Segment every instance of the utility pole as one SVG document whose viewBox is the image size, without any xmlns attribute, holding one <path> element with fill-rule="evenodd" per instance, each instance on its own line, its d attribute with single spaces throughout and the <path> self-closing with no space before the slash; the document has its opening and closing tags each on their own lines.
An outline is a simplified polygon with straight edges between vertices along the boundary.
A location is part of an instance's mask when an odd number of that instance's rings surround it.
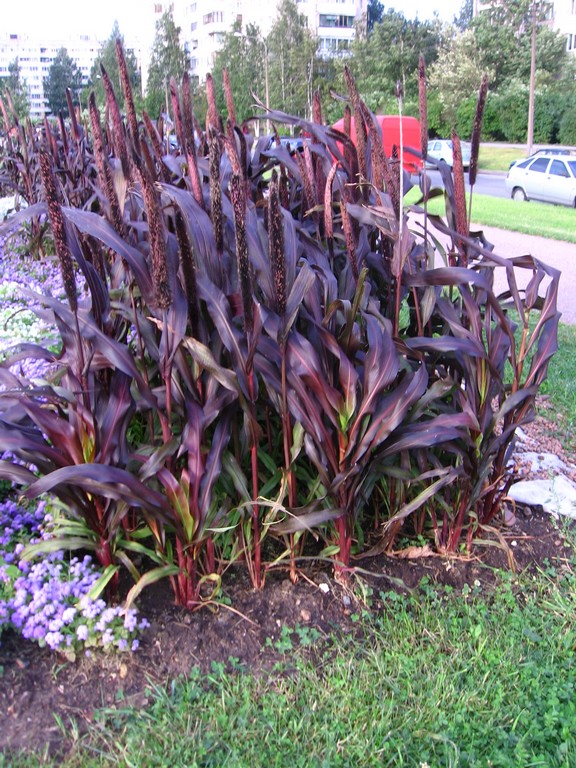
<svg viewBox="0 0 576 768">
<path fill-rule="evenodd" d="M 532 0 L 532 19 L 531 42 L 531 65 L 530 72 L 529 95 L 528 123 L 527 134 L 527 154 L 529 157 L 532 153 L 534 126 L 534 112 L 535 90 L 536 53 L 536 0 Z"/>
</svg>

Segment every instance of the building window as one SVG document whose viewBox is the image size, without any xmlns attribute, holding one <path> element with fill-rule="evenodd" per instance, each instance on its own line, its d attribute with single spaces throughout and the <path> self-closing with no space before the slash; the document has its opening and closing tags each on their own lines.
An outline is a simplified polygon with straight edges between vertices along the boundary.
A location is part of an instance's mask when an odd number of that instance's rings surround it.
<svg viewBox="0 0 576 768">
<path fill-rule="evenodd" d="M 191 22 L 191 30 L 192 32 L 196 31 L 197 27 L 197 22 L 193 22 L 192 24 Z"/>
<path fill-rule="evenodd" d="M 320 54 L 332 54 L 336 52 L 346 51 L 349 50 L 350 42 L 348 39 L 332 38 L 321 38 L 320 43 Z"/>
<path fill-rule="evenodd" d="M 162 14 L 162 4 L 159 4 L 157 2 L 154 6 L 154 13 L 157 14 Z"/>
<path fill-rule="evenodd" d="M 352 28 L 354 25 L 354 16 L 339 15 L 333 14 L 320 14 L 319 21 L 319 27 L 346 28 Z"/>
<path fill-rule="evenodd" d="M 203 22 L 205 25 L 216 22 L 222 22 L 224 16 L 223 12 L 214 11 L 207 14 L 203 16 Z"/>
</svg>

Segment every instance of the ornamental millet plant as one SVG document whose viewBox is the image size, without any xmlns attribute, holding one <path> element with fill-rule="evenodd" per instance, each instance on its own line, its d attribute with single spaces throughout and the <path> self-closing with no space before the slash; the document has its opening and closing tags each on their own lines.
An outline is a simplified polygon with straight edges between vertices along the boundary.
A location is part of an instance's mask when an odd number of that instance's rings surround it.
<svg viewBox="0 0 576 768">
<path fill-rule="evenodd" d="M 128 181 L 125 206 L 107 220 L 99 211 L 70 206 L 55 208 L 55 230 L 66 234 L 74 271 L 84 275 L 88 295 L 76 304 L 80 333 L 87 352 L 81 366 L 68 355 L 76 340 L 75 310 L 52 297 L 44 298 L 45 311 L 55 315 L 64 350 L 55 379 L 40 393 L 6 364 L 0 368 L 0 435 L 20 457 L 36 463 L 41 477 L 33 480 L 24 468 L 0 467 L 15 482 L 33 482 L 30 492 L 53 490 L 93 532 L 102 561 L 114 568 L 125 565 L 140 586 L 161 577 L 170 577 L 176 601 L 193 609 L 202 604 L 207 583 L 216 585 L 229 566 L 246 567 L 255 586 L 262 587 L 270 562 L 285 559 L 294 579 L 304 534 L 311 553 L 332 558 L 344 578 L 369 531 L 378 546 L 392 547 L 399 530 L 429 532 L 439 551 L 455 551 L 472 541 L 497 515 L 509 478 L 505 459 L 516 428 L 532 416 L 534 399 L 556 345 L 558 273 L 526 256 L 507 261 L 468 235 L 462 187 L 445 168 L 447 219 L 429 221 L 423 234 L 410 228 L 399 182 L 399 162 L 385 154 L 378 126 L 347 69 L 345 74 L 350 96 L 344 134 L 321 123 L 322 105 L 316 100 L 312 122 L 273 111 L 260 116 L 277 124 L 284 122 L 304 134 L 304 151 L 293 156 L 268 137 L 248 138 L 230 114 L 225 129 L 217 112 L 212 80 L 208 79 L 207 133 L 192 112 L 189 81 L 171 85 L 174 103 L 182 108 L 178 159 L 167 157 L 162 127 L 145 116 L 139 146 L 125 129 L 109 85 L 105 129 L 82 149 L 93 158 L 111 156 Z M 445 267 L 432 267 L 432 225 L 466 250 Z M 101 198 L 108 202 L 106 166 L 101 161 L 96 180 Z M 152 570 L 140 574 L 130 553 L 145 551 Z M 42 150 L 53 165 L 59 162 L 51 132 Z M 522 343 L 517 344 L 509 310 L 515 309 L 523 329 Z M 497 271 L 509 282 L 506 299 L 493 290 Z M 517 289 L 516 273 L 528 270 L 530 287 L 524 295 Z M 373 498 L 385 497 L 389 518 L 383 523 Z M 98 271 L 84 254 L 87 240 L 96 265 L 99 255 L 106 268 Z M 356 147 L 349 136 L 353 113 Z M 69 139 L 69 154 L 82 151 Z M 36 217 L 49 210 L 39 202 Z"/>
</svg>

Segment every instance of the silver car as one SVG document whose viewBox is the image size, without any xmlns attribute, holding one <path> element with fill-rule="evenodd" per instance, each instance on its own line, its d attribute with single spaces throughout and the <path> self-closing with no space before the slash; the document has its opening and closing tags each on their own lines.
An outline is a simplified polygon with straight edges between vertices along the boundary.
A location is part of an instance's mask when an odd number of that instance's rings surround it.
<svg viewBox="0 0 576 768">
<path fill-rule="evenodd" d="M 552 154 L 541 154 L 517 163 L 510 168 L 506 180 L 506 187 L 513 200 L 534 200 L 571 206 L 576 208 L 576 156 L 560 156 Z"/>
<path fill-rule="evenodd" d="M 427 167 L 434 166 L 442 159 L 451 169 L 453 166 L 453 157 L 452 140 L 433 139 L 429 141 L 427 147 Z M 466 142 L 461 142 L 462 159 L 464 168 L 467 169 L 470 164 L 470 159 L 471 145 Z"/>
</svg>

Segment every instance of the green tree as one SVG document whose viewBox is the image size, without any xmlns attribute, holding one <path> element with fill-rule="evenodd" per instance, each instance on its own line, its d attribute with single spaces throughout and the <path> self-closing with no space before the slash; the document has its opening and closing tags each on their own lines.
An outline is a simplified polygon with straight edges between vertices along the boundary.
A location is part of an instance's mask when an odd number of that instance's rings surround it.
<svg viewBox="0 0 576 768">
<path fill-rule="evenodd" d="M 302 117 L 310 117 L 312 100 L 316 82 L 317 63 L 316 56 L 318 41 L 308 29 L 305 16 L 299 13 L 295 0 L 282 0 L 278 7 L 278 12 L 267 40 L 270 102 L 271 107 Z"/>
<path fill-rule="evenodd" d="M 6 103 L 6 92 L 9 90 L 17 117 L 21 120 L 28 116 L 30 109 L 28 89 L 26 82 L 22 76 L 18 58 L 8 65 L 8 75 L 5 77 L 0 77 L 0 95 Z"/>
<path fill-rule="evenodd" d="M 44 94 L 50 113 L 67 112 L 66 88 L 69 88 L 72 94 L 74 103 L 78 103 L 79 94 L 82 88 L 82 73 L 73 59 L 69 56 L 66 48 L 62 47 L 58 52 L 49 69 L 48 74 L 43 81 Z"/>
<path fill-rule="evenodd" d="M 455 125 L 460 103 L 478 92 L 482 76 L 486 72 L 491 83 L 493 73 L 485 68 L 483 57 L 476 44 L 474 32 L 470 29 L 462 32 L 453 29 L 453 34 L 446 38 L 436 61 L 430 68 L 428 72 L 428 79 L 430 87 L 436 94 L 442 107 L 442 122 L 451 126 Z"/>
<path fill-rule="evenodd" d="M 559 129 L 559 140 L 561 144 L 576 145 L 576 105 L 568 107 L 564 113 L 560 122 Z"/>
<path fill-rule="evenodd" d="M 170 114 L 168 94 L 168 84 L 172 76 L 180 83 L 183 73 L 189 70 L 190 64 L 188 55 L 180 41 L 181 28 L 175 24 L 171 12 L 166 11 L 156 23 L 156 31 L 151 53 L 151 58 L 146 89 L 146 106 L 149 113 L 156 117 L 165 107 Z"/>
<path fill-rule="evenodd" d="M 371 33 L 375 25 L 383 21 L 384 13 L 385 9 L 383 4 L 378 0 L 369 0 L 367 8 L 367 31 L 369 35 Z"/>
<path fill-rule="evenodd" d="M 454 17 L 454 25 L 462 31 L 468 28 L 474 16 L 473 10 L 474 8 L 474 0 L 463 0 L 458 17 Z"/>
<path fill-rule="evenodd" d="M 361 93 L 370 108 L 375 111 L 390 109 L 395 99 L 395 88 L 398 80 L 402 82 L 405 102 L 417 100 L 417 73 L 419 54 L 423 53 L 428 66 L 436 59 L 440 38 L 440 28 L 437 22 L 422 22 L 418 20 L 407 20 L 403 14 L 389 9 L 365 38 L 356 38 L 352 48 L 354 57 L 351 66 Z"/>
<path fill-rule="evenodd" d="M 558 77 L 566 65 L 567 57 L 564 37 L 544 24 L 551 3 L 542 0 L 494 0 L 488 8 L 480 13 L 469 25 L 474 34 L 477 48 L 482 53 L 482 67 L 492 72 L 491 87 L 496 90 L 506 83 L 514 79 L 528 82 L 530 74 L 532 16 L 534 10 L 537 29 L 536 49 L 537 57 L 537 66 L 541 80 L 545 75 L 549 80 Z"/>
<path fill-rule="evenodd" d="M 118 23 L 116 20 L 110 36 L 101 48 L 93 64 L 90 75 L 90 90 L 94 90 L 97 103 L 102 107 L 105 103 L 105 91 L 101 76 L 101 65 L 103 65 L 111 80 L 120 107 L 124 107 L 124 97 L 121 86 L 119 70 L 116 54 L 116 40 L 120 39 L 123 48 L 132 87 L 134 99 L 137 105 L 141 89 L 141 78 L 138 64 L 133 49 L 126 49 L 123 36 L 120 31 Z"/>
<path fill-rule="evenodd" d="M 237 121 L 240 123 L 252 115 L 261 111 L 255 108 L 254 93 L 264 104 L 266 100 L 266 62 L 267 48 L 259 28 L 255 25 L 248 25 L 243 33 L 240 23 L 236 23 L 230 32 L 224 36 L 221 48 L 216 55 L 212 72 L 214 80 L 218 107 L 221 114 L 226 114 L 226 105 L 223 86 L 222 72 L 224 67 L 228 72 L 234 100 Z"/>
</svg>

